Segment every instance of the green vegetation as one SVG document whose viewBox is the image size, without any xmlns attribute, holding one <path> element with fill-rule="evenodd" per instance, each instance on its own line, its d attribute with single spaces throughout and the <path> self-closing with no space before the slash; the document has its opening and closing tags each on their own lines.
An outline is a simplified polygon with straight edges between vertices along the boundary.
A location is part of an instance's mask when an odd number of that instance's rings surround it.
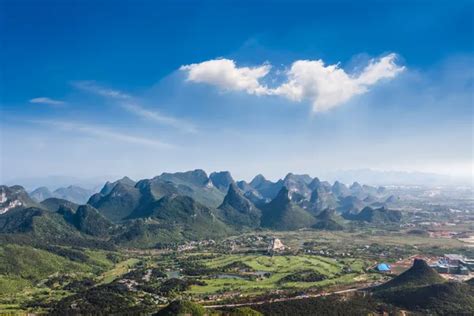
<svg viewBox="0 0 474 316">
<path fill-rule="evenodd" d="M 438 315 L 472 315 L 474 312 L 474 285 L 467 283 L 463 283 L 447 282 L 423 260 L 415 259 L 413 266 L 408 270 L 386 283 L 374 289 L 374 296 L 388 303 L 405 308 Z"/>
<path fill-rule="evenodd" d="M 382 208 L 374 209 L 367 206 L 358 213 L 356 214 L 352 214 L 348 213 L 345 217 L 350 220 L 363 221 L 371 223 L 380 224 L 395 222 L 400 222 L 402 215 L 401 211 L 394 210 L 390 210 L 383 207 Z"/>
<path fill-rule="evenodd" d="M 384 291 L 391 290 L 389 291 L 397 290 L 401 288 L 410 288 L 428 285 L 446 282 L 433 268 L 429 267 L 427 263 L 423 260 L 419 259 L 415 259 L 412 267 L 406 271 L 395 278 L 386 283 L 381 286 L 377 287 L 376 291 Z"/>
<path fill-rule="evenodd" d="M 240 308 L 236 308 L 232 309 L 228 314 L 225 315 L 234 316 L 263 316 L 263 314 L 249 307 L 238 307 Z"/>
<path fill-rule="evenodd" d="M 319 213 L 316 217 L 317 222 L 312 226 L 312 228 L 320 230 L 325 230 L 332 231 L 343 230 L 344 228 L 343 222 L 341 217 L 337 216 L 335 211 L 334 210 L 326 209 Z"/>
<path fill-rule="evenodd" d="M 115 284 L 108 284 L 90 288 L 80 293 L 68 296 L 53 305 L 50 314 L 55 315 L 100 315 L 123 314 L 138 314 L 151 311 L 151 303 L 144 300 L 138 300 L 133 294 L 121 287 Z"/>
<path fill-rule="evenodd" d="M 72 261 L 67 258 L 42 250 L 27 246 L 14 245 L 13 244 L 0 246 L 0 275 L 6 276 L 10 278 L 16 277 L 31 281 L 38 281 L 54 273 L 91 272 L 92 268 L 88 265 Z"/>
<path fill-rule="evenodd" d="M 318 282 L 326 279 L 326 276 L 317 272 L 311 270 L 307 270 L 305 271 L 298 271 L 294 273 L 288 275 L 279 280 L 283 283 L 290 282 Z"/>
<path fill-rule="evenodd" d="M 358 297 L 352 288 L 362 288 L 390 279 L 391 275 L 372 272 L 375 264 L 382 261 L 391 263 L 413 255 L 437 255 L 449 252 L 472 255 L 473 251 L 460 241 L 452 238 L 430 238 L 434 228 L 425 227 L 425 221 L 442 218 L 447 221 L 457 218 L 462 212 L 434 217 L 431 212 L 416 211 L 401 218 L 401 212 L 384 209 L 384 203 L 401 203 L 398 199 L 386 197 L 384 189 L 354 184 L 349 188 L 340 183 L 330 184 L 308 176 L 291 174 L 274 184 L 258 175 L 250 184 L 242 181 L 235 185 L 229 173 L 221 172 L 208 177 L 201 169 L 189 172 L 168 174 L 135 182 L 127 178 L 105 185 L 101 192 L 91 197 L 87 205 L 78 206 L 59 199 L 51 199 L 30 205 L 23 189 L 10 187 L 4 200 L 15 198 L 26 203 L 0 215 L 0 313 L 23 312 L 63 314 L 194 314 L 219 315 L 302 314 L 339 314 L 347 310 L 359 314 L 387 311 L 387 303 L 422 313 L 443 314 L 462 314 L 462 308 L 470 312 L 472 304 L 472 285 L 446 282 L 424 262 L 416 261 L 412 268 L 375 289 L 371 298 Z M 353 298 L 323 297 L 305 300 L 300 297 L 315 297 L 338 291 Z M 284 244 L 268 255 L 268 245 L 277 238 Z M 233 308 L 240 302 L 266 302 L 259 306 Z M 415 200 L 409 209 L 422 209 Z M 402 272 L 403 267 L 395 264 L 394 273 Z M 207 308 L 188 301 L 206 302 Z M 288 299 L 284 302 L 269 303 L 273 299 Z M 221 308 L 213 309 L 215 304 L 225 304 Z M 158 312 L 158 306 L 167 306 Z"/>
<path fill-rule="evenodd" d="M 425 286 L 400 288 L 379 293 L 376 297 L 388 303 L 408 309 L 417 311 L 428 314 L 441 315 L 474 315 L 474 286 L 467 284 L 452 282 L 433 284 Z"/>
<path fill-rule="evenodd" d="M 331 297 L 300 299 L 282 302 L 268 303 L 260 305 L 255 305 L 251 307 L 265 315 L 319 315 L 371 315 L 382 308 L 379 303 L 369 297 L 361 297 L 357 296 L 349 299 L 343 300 L 335 296 L 329 296 Z"/>
<path fill-rule="evenodd" d="M 186 301 L 173 301 L 166 307 L 161 310 L 154 315 L 159 316 L 202 316 L 207 315 L 206 309 L 200 305 L 192 302 Z"/>
<path fill-rule="evenodd" d="M 105 284 L 110 283 L 122 275 L 126 273 L 134 266 L 139 262 L 139 259 L 134 258 L 130 258 L 115 265 L 112 269 L 105 272 L 99 277 L 100 283 Z"/>
<path fill-rule="evenodd" d="M 259 227 L 260 223 L 261 211 L 252 204 L 248 199 L 244 197 L 242 193 L 233 182 L 229 187 L 228 192 L 224 199 L 223 203 L 218 207 L 218 215 L 227 224 L 239 227 Z"/>
<path fill-rule="evenodd" d="M 118 222 L 127 217 L 139 206 L 141 195 L 140 190 L 126 183 L 118 182 L 106 196 L 101 193 L 97 193 L 90 198 L 89 203 L 91 205 L 100 211 L 100 213 L 113 222 Z"/>
<path fill-rule="evenodd" d="M 234 276 L 224 274 L 223 278 L 202 275 L 201 280 L 207 284 L 203 286 L 192 286 L 189 293 L 200 294 L 210 294 L 217 293 L 225 289 L 231 291 L 237 291 L 249 294 L 254 293 L 262 293 L 269 290 L 281 288 L 282 283 L 287 288 L 291 288 L 296 289 L 300 288 L 319 287 L 325 285 L 347 284 L 356 282 L 357 277 L 363 280 L 360 276 L 364 274 L 361 268 L 364 265 L 362 261 L 356 260 L 349 264 L 332 259 L 317 256 L 297 255 L 299 256 L 287 255 L 276 256 L 248 255 L 224 255 L 209 259 L 204 259 L 200 261 L 205 266 L 216 271 L 227 272 L 229 266 L 243 264 L 251 270 L 258 272 L 258 274 L 250 272 L 238 274 Z M 291 277 L 298 274 L 307 275 L 307 280 L 292 280 Z M 355 273 L 345 273 L 344 271 L 350 268 Z M 319 280 L 313 279 L 317 274 Z"/>
<path fill-rule="evenodd" d="M 292 202 L 289 197 L 289 193 L 287 188 L 283 187 L 278 194 L 276 198 L 266 205 L 262 206 L 262 215 L 261 222 L 263 227 L 265 227 L 277 230 L 293 230 L 308 227 L 314 224 L 316 220 L 311 214 Z"/>
</svg>

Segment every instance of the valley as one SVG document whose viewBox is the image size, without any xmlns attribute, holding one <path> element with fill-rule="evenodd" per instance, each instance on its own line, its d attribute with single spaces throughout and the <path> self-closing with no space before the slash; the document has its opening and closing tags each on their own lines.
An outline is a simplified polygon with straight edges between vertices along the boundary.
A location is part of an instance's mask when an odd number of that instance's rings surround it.
<svg viewBox="0 0 474 316">
<path fill-rule="evenodd" d="M 273 310 L 270 305 L 286 303 L 295 310 L 308 303 L 317 310 L 342 297 L 349 297 L 347 304 L 361 304 L 374 311 L 390 311 L 400 308 L 417 311 L 415 307 L 393 299 L 386 291 L 374 292 L 367 298 L 362 293 L 369 293 L 409 270 L 415 258 L 428 262 L 432 270 L 441 271 L 440 276 L 433 279 L 435 284 L 455 282 L 463 287 L 473 274 L 469 259 L 474 257 L 474 249 L 469 241 L 473 234 L 473 208 L 472 191 L 468 188 L 447 188 L 375 187 L 354 183 L 350 187 L 338 182 L 333 184 L 305 175 L 290 174 L 278 181 L 272 182 L 259 175 L 250 182 L 235 181 L 228 172 L 206 174 L 202 169 L 174 174 L 166 173 L 154 178 L 136 181 L 126 178 L 107 183 L 83 205 L 53 197 L 37 202 L 20 187 L 2 187 L 2 213 L 0 219 L 0 314 L 116 313 L 149 314 L 168 308 L 207 308 L 217 314 L 234 315 L 241 308 L 251 308 L 253 312 Z M 445 254 L 455 254 L 464 260 L 448 273 L 442 271 Z M 380 266 L 388 267 L 388 271 L 380 270 Z"/>
</svg>

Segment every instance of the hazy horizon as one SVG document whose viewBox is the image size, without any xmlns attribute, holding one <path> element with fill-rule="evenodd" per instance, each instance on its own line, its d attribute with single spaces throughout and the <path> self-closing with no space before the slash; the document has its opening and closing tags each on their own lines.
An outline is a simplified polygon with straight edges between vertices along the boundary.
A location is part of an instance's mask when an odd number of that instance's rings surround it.
<svg viewBox="0 0 474 316">
<path fill-rule="evenodd" d="M 271 176 L 260 173 L 255 174 L 250 177 L 243 178 L 238 176 L 230 170 L 204 170 L 208 176 L 213 172 L 229 171 L 235 181 L 239 181 L 243 180 L 249 183 L 256 175 L 262 175 L 268 180 L 275 182 L 281 179 L 284 179 L 287 174 L 291 173 L 299 175 L 308 175 L 313 178 L 317 177 L 322 181 L 327 181 L 331 183 L 338 181 L 348 185 L 348 186 L 355 182 L 362 184 L 377 186 L 423 186 L 428 188 L 443 187 L 459 187 L 468 186 L 474 188 L 474 184 L 469 177 L 461 178 L 432 173 L 414 172 L 386 170 L 360 169 L 356 170 L 346 170 L 326 171 L 315 174 L 287 172 L 280 175 Z M 20 185 L 31 191 L 40 187 L 46 187 L 51 190 L 74 185 L 88 189 L 98 190 L 107 182 L 113 182 L 124 177 L 128 177 L 135 181 L 146 179 L 150 179 L 165 173 L 182 172 L 195 170 L 196 169 L 188 170 L 166 170 L 145 175 L 137 175 L 135 176 L 127 174 L 119 175 L 96 175 L 93 177 L 69 176 L 65 175 L 50 175 L 42 177 L 14 178 L 0 181 L 0 184 L 13 185 Z"/>
</svg>

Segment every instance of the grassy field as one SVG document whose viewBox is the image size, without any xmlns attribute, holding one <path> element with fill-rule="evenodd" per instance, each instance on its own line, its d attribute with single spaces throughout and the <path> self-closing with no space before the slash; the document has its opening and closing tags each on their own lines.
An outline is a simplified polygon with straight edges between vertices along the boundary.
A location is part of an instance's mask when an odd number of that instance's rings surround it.
<svg viewBox="0 0 474 316">
<path fill-rule="evenodd" d="M 40 301 L 45 303 L 57 300 L 72 293 L 59 289 L 54 286 L 64 278 L 68 280 L 79 280 L 85 278 L 94 278 L 98 275 L 108 272 L 107 277 L 113 279 L 114 275 L 118 275 L 124 270 L 125 264 L 120 262 L 116 267 L 107 257 L 108 251 L 83 249 L 72 249 L 68 247 L 58 250 L 66 250 L 65 255 L 59 255 L 45 250 L 27 246 L 9 244 L 0 246 L 0 315 L 16 313 L 25 310 L 24 304 L 30 300 Z M 49 287 L 44 284 L 48 281 L 55 280 L 57 277 L 58 281 L 53 281 Z M 81 255 L 68 258 L 68 255 L 79 253 Z M 139 260 L 135 259 L 126 264 L 131 264 Z"/>
<path fill-rule="evenodd" d="M 232 263 L 241 262 L 258 272 L 268 272 L 270 276 L 251 280 L 243 278 L 215 278 L 211 277 L 201 278 L 206 284 L 205 286 L 192 286 L 188 293 L 191 294 L 214 294 L 226 291 L 237 291 L 249 294 L 259 294 L 269 290 L 285 288 L 290 289 L 299 289 L 329 285 L 347 284 L 365 280 L 367 277 L 362 270 L 367 263 L 358 259 L 348 259 L 338 260 L 317 256 L 301 255 L 297 256 L 289 255 L 276 256 L 254 255 L 223 255 L 216 258 L 202 260 L 201 263 L 210 268 L 222 268 Z M 302 271 L 314 271 L 326 277 L 326 279 L 318 282 L 282 282 L 281 279 L 289 275 L 301 272 Z M 351 273 L 344 273 L 343 268 L 350 269 Z"/>
<path fill-rule="evenodd" d="M 105 272 L 99 277 L 100 283 L 101 284 L 105 284 L 109 283 L 113 281 L 117 278 L 126 273 L 135 265 L 141 260 L 135 258 L 131 258 L 126 260 L 125 260 L 117 264 L 111 269 Z"/>
</svg>

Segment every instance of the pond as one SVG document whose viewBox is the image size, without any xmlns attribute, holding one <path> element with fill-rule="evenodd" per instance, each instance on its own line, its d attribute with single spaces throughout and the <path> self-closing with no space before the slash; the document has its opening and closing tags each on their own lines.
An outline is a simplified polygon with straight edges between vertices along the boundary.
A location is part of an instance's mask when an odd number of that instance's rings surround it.
<svg viewBox="0 0 474 316">
<path fill-rule="evenodd" d="M 180 278 L 181 276 L 181 272 L 178 270 L 172 270 L 174 271 L 170 271 L 166 272 L 166 273 L 169 279 L 170 278 Z"/>
<path fill-rule="evenodd" d="M 227 274 L 223 273 L 225 274 L 219 274 L 215 275 L 216 278 L 221 279 L 243 279 L 241 280 L 245 279 L 245 278 L 239 275 L 233 274 Z"/>
</svg>

